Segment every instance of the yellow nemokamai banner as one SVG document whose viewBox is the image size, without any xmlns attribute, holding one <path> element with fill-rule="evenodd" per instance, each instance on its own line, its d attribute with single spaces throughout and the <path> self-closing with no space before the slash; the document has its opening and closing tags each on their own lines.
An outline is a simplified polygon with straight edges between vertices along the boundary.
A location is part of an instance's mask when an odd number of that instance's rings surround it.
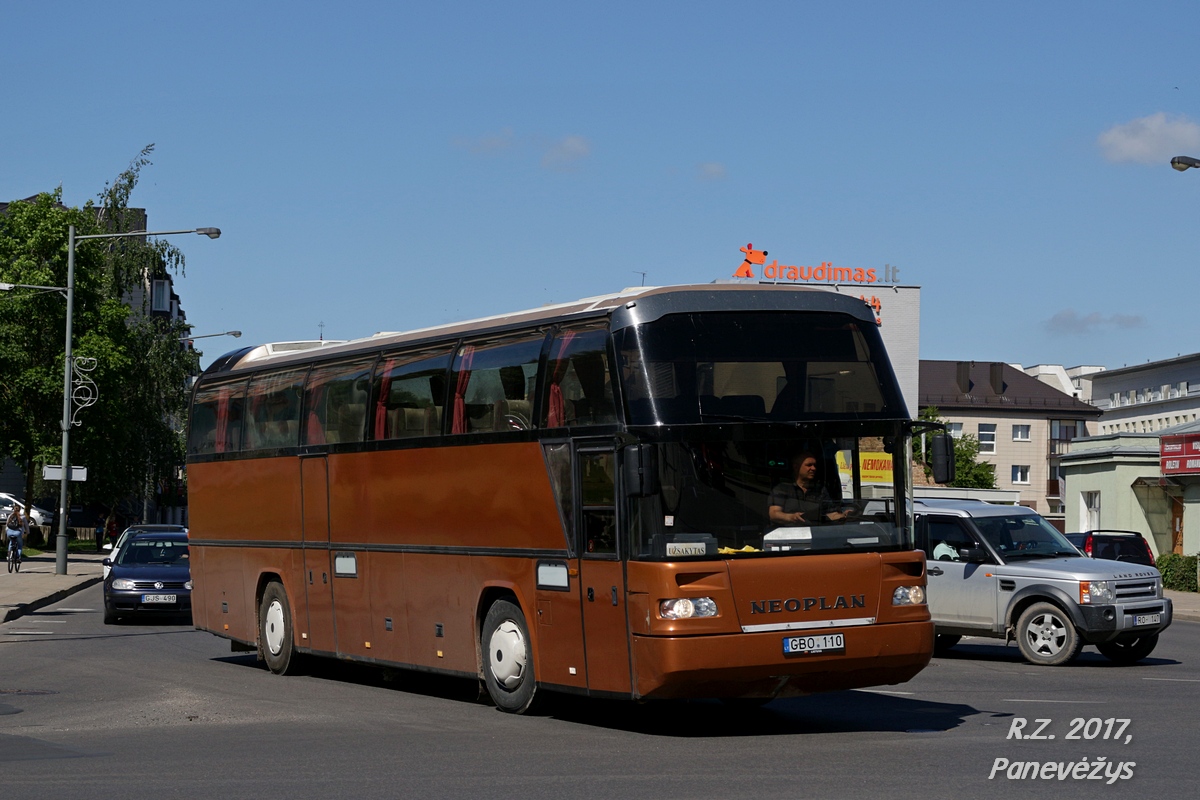
<svg viewBox="0 0 1200 800">
<path fill-rule="evenodd" d="M 860 479 L 862 483 L 887 484 L 893 484 L 893 459 L 892 454 L 881 452 L 859 452 L 859 465 Z M 838 467 L 842 477 L 843 485 L 849 485 L 852 479 L 852 471 L 849 464 L 848 458 L 850 451 L 838 451 L 837 456 Z"/>
</svg>

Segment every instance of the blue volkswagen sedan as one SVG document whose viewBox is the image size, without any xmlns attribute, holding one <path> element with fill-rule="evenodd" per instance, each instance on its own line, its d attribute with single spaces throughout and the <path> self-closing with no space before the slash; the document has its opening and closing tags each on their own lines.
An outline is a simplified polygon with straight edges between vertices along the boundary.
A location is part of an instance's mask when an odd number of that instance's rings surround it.
<svg viewBox="0 0 1200 800">
<path fill-rule="evenodd" d="M 104 582 L 105 624 L 114 624 L 122 617 L 156 614 L 191 614 L 191 584 L 187 534 L 157 531 L 132 533 L 112 559 L 104 559 L 103 564 L 112 567 Z"/>
</svg>

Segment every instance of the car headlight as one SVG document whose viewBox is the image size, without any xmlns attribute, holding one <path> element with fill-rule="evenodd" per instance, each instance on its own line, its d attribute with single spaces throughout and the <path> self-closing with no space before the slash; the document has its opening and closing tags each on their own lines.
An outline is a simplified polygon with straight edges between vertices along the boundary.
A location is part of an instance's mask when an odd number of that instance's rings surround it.
<svg viewBox="0 0 1200 800">
<path fill-rule="evenodd" d="M 1111 585 L 1109 581 L 1080 581 L 1079 588 L 1079 604 L 1109 604 L 1113 602 L 1113 594 Z"/>
<path fill-rule="evenodd" d="M 925 591 L 923 586 L 901 586 L 896 588 L 893 593 L 892 602 L 893 605 L 919 605 L 925 603 Z"/>
<path fill-rule="evenodd" d="M 131 590 L 136 588 L 133 580 L 129 579 L 117 578 L 112 581 L 112 588 L 119 590 Z"/>
<path fill-rule="evenodd" d="M 184 583 L 184 589 L 191 591 L 192 589 L 192 582 L 193 581 L 189 580 Z"/>
<path fill-rule="evenodd" d="M 681 619 L 697 617 L 713 617 L 717 615 L 718 611 L 715 601 L 707 596 L 697 598 L 681 598 L 660 600 L 659 611 L 661 617 L 665 619 Z"/>
</svg>

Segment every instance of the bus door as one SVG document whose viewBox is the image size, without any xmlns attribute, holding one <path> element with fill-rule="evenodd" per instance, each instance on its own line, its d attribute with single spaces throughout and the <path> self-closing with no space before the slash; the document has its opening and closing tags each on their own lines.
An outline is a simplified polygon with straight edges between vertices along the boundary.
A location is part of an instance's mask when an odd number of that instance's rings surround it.
<svg viewBox="0 0 1200 800">
<path fill-rule="evenodd" d="M 580 585 L 588 684 L 590 690 L 628 694 L 632 688 L 624 574 L 618 535 L 616 461 L 615 449 L 610 445 L 595 446 L 581 443 L 577 448 L 574 461 L 576 486 L 575 496 Z"/>
<path fill-rule="evenodd" d="M 297 629 L 302 633 L 299 646 L 325 652 L 336 652 L 333 604 L 329 518 L 328 464 L 325 454 L 301 455 L 300 459 L 303 520 L 304 584 L 306 593 L 307 625 L 302 627 L 302 621 L 297 619 Z"/>
</svg>

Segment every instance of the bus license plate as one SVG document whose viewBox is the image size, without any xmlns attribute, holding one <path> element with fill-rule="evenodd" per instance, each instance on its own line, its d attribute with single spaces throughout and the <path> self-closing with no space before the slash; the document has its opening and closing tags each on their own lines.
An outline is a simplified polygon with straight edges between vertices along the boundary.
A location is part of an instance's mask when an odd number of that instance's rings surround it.
<svg viewBox="0 0 1200 800">
<path fill-rule="evenodd" d="M 805 653 L 812 654 L 827 652 L 845 652 L 844 634 L 840 633 L 790 637 L 783 638 L 783 652 L 788 655 Z"/>
<path fill-rule="evenodd" d="M 1160 624 L 1160 614 L 1148 614 L 1146 615 L 1139 615 L 1135 616 L 1135 626 L 1152 625 Z"/>
<path fill-rule="evenodd" d="M 173 594 L 144 594 L 142 597 L 142 603 L 146 604 L 155 603 L 177 603 L 177 596 Z"/>
</svg>

